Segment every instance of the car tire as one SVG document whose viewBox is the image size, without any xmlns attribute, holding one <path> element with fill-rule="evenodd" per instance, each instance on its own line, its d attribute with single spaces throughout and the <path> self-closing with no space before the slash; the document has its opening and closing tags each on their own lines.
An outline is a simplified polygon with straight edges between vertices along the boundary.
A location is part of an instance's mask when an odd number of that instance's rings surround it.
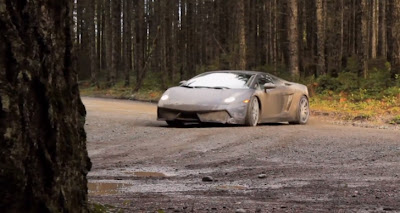
<svg viewBox="0 0 400 213">
<path fill-rule="evenodd" d="M 300 99 L 298 106 L 296 118 L 296 120 L 288 123 L 292 124 L 305 124 L 308 122 L 310 114 L 309 103 L 308 99 L 306 96 L 302 96 Z"/>
<path fill-rule="evenodd" d="M 248 105 L 247 110 L 245 122 L 245 125 L 250 126 L 257 126 L 260 116 L 260 112 L 259 101 L 257 97 L 252 97 Z"/>
<path fill-rule="evenodd" d="M 167 126 L 176 127 L 180 127 L 184 126 L 183 122 L 179 121 L 167 121 L 165 122 L 169 125 Z"/>
</svg>

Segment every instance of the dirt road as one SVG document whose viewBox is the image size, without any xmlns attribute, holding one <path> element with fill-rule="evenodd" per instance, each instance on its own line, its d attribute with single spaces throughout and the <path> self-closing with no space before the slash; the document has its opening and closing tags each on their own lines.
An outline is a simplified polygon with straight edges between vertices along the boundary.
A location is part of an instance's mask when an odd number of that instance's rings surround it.
<svg viewBox="0 0 400 213">
<path fill-rule="evenodd" d="M 162 122 L 156 121 L 156 108 L 154 104 L 107 99 L 83 98 L 88 113 L 86 128 L 88 139 L 87 147 L 94 167 L 88 176 L 89 182 L 89 198 L 91 202 L 109 204 L 127 212 L 190 212 L 347 212 L 400 212 L 400 131 L 330 125 L 312 117 L 308 125 L 271 124 L 254 127 L 226 126 L 205 126 L 193 125 L 183 128 L 169 128 Z"/>
</svg>

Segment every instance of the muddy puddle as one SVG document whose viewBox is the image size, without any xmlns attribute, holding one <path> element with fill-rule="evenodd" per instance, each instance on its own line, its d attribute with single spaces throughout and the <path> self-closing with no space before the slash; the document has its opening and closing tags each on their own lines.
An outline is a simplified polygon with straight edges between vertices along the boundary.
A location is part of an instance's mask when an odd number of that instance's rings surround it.
<svg viewBox="0 0 400 213">
<path fill-rule="evenodd" d="M 127 188 L 131 187 L 134 184 L 120 183 L 115 183 L 95 182 L 90 182 L 92 183 L 88 183 L 88 191 L 89 195 L 99 196 L 104 195 L 113 195 L 123 193 L 125 192 Z"/>
</svg>

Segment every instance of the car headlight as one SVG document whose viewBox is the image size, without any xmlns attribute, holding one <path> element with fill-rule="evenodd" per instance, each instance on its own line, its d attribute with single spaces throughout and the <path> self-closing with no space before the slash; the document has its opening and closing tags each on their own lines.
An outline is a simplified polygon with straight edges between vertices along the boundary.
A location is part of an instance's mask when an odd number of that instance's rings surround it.
<svg viewBox="0 0 400 213">
<path fill-rule="evenodd" d="M 160 100 L 164 101 L 169 99 L 169 96 L 167 95 L 163 95 Z"/>
<path fill-rule="evenodd" d="M 226 103 L 231 103 L 235 101 L 237 99 L 235 97 L 231 97 L 226 99 L 223 101 Z"/>
</svg>

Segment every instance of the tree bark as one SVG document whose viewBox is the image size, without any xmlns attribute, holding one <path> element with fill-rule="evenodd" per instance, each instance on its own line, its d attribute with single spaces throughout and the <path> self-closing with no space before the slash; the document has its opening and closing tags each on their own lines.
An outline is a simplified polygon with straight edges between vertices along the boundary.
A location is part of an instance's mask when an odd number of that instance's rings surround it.
<svg viewBox="0 0 400 213">
<path fill-rule="evenodd" d="M 86 51 L 89 57 L 89 64 L 90 78 L 92 84 L 98 86 L 98 78 L 97 80 L 98 73 L 96 57 L 96 37 L 94 17 L 95 15 L 95 0 L 85 0 L 85 25 L 87 28 L 87 47 Z"/>
<path fill-rule="evenodd" d="M 386 0 L 380 0 L 379 3 L 379 21 L 378 40 L 378 46 L 377 55 L 381 57 L 386 58 L 387 56 L 387 45 L 386 40 L 387 36 L 386 29 Z"/>
<path fill-rule="evenodd" d="M 247 47 L 246 42 L 245 17 L 244 0 L 237 0 L 237 8 L 238 12 L 237 13 L 238 33 L 239 49 L 238 53 L 238 57 L 239 61 L 238 68 L 242 70 L 246 70 L 246 51 Z"/>
<path fill-rule="evenodd" d="M 112 29 L 111 12 L 110 5 L 111 7 L 110 0 L 104 0 L 104 6 L 105 14 L 104 12 L 105 20 L 104 18 L 105 25 L 105 29 L 103 29 L 104 33 L 105 47 L 105 56 L 104 56 L 106 72 L 108 86 L 110 86 L 113 84 L 114 80 L 111 75 L 112 75 Z"/>
<path fill-rule="evenodd" d="M 360 29 L 358 34 L 357 51 L 359 66 L 359 76 L 364 76 L 362 77 L 367 78 L 368 66 L 368 31 L 367 26 L 368 28 L 367 11 L 367 0 L 361 0 L 361 4 L 359 5 L 358 6 L 358 28 Z"/>
<path fill-rule="evenodd" d="M 317 29 L 315 1 L 306 0 L 305 2 L 306 18 L 306 45 L 304 57 L 307 57 L 305 64 L 305 74 L 311 75 L 309 74 L 317 75 L 316 64 L 316 62 L 314 58 L 316 56 L 317 50 Z"/>
<path fill-rule="evenodd" d="M 124 85 L 129 87 L 130 83 L 130 72 L 132 68 L 132 37 L 131 33 L 132 23 L 132 15 L 131 17 L 132 11 L 132 3 L 134 3 L 130 0 L 125 0 L 124 3 L 124 14 L 123 27 L 124 31 L 123 38 L 124 43 L 123 48 L 124 49 L 123 54 L 123 58 L 124 64 L 123 62 L 124 74 Z"/>
<path fill-rule="evenodd" d="M 374 59 L 377 57 L 377 52 L 378 34 L 378 0 L 373 0 L 371 4 L 372 15 L 371 26 L 371 35 L 370 50 L 371 58 Z"/>
<path fill-rule="evenodd" d="M 101 70 L 102 66 L 101 63 L 102 59 L 102 55 L 103 43 L 102 45 L 103 37 L 102 38 L 103 30 L 103 22 L 102 18 L 103 10 L 103 0 L 96 0 L 96 23 L 97 27 L 96 34 L 96 64 L 97 74 L 99 74 Z M 97 86 L 99 86 L 98 84 L 97 82 Z"/>
<path fill-rule="evenodd" d="M 400 21 L 399 23 L 400 17 L 400 0 L 389 0 L 388 4 L 389 3 L 388 7 L 390 8 L 388 12 L 389 12 L 388 17 L 388 45 L 388 59 L 391 64 L 391 76 L 393 79 L 397 77 L 398 78 L 399 78 L 400 72 Z"/>
<path fill-rule="evenodd" d="M 335 8 L 331 11 L 334 11 L 334 17 L 332 17 L 333 21 L 333 28 L 331 31 L 333 35 L 332 36 L 330 47 L 330 51 L 332 56 L 332 63 L 331 67 L 329 71 L 332 76 L 337 77 L 338 73 L 342 70 L 342 66 L 343 48 L 344 41 L 343 37 L 344 33 L 344 0 L 338 0 L 333 3 Z"/>
<path fill-rule="evenodd" d="M 120 69 L 121 57 L 121 0 L 112 0 L 111 3 L 112 28 L 112 66 L 110 74 L 110 86 L 114 86 L 115 85 L 117 76 Z"/>
<path fill-rule="evenodd" d="M 53 1 L 49 0 L 23 1 L 12 1 L 0 0 L 0 79 L 0 209 L 5 212 L 87 212 L 87 181 L 86 176 L 91 166 L 86 147 L 86 137 L 84 127 L 86 111 L 79 97 L 76 73 L 73 64 L 73 37 L 71 31 L 71 7 L 72 1 L 64 0 Z"/>
<path fill-rule="evenodd" d="M 298 0 L 290 0 L 288 3 L 288 12 L 287 10 L 288 16 L 287 14 L 288 20 L 288 43 L 289 59 L 288 68 L 290 73 L 293 78 L 297 78 L 300 76 L 299 65 L 299 50 L 298 41 L 299 37 L 298 26 Z"/>
<path fill-rule="evenodd" d="M 143 69 L 144 65 L 144 46 L 147 43 L 144 36 L 145 34 L 144 12 L 144 0 L 135 1 L 135 39 L 136 37 L 134 53 L 135 51 L 135 59 L 134 63 L 136 72 L 136 83 L 139 83 L 141 74 L 141 70 Z"/>
<path fill-rule="evenodd" d="M 315 0 L 316 8 L 316 12 L 317 32 L 317 73 L 320 75 L 327 74 L 326 70 L 325 53 L 325 44 L 326 40 L 325 29 L 325 18 L 324 13 L 325 15 L 324 6 L 324 0 Z"/>
</svg>

